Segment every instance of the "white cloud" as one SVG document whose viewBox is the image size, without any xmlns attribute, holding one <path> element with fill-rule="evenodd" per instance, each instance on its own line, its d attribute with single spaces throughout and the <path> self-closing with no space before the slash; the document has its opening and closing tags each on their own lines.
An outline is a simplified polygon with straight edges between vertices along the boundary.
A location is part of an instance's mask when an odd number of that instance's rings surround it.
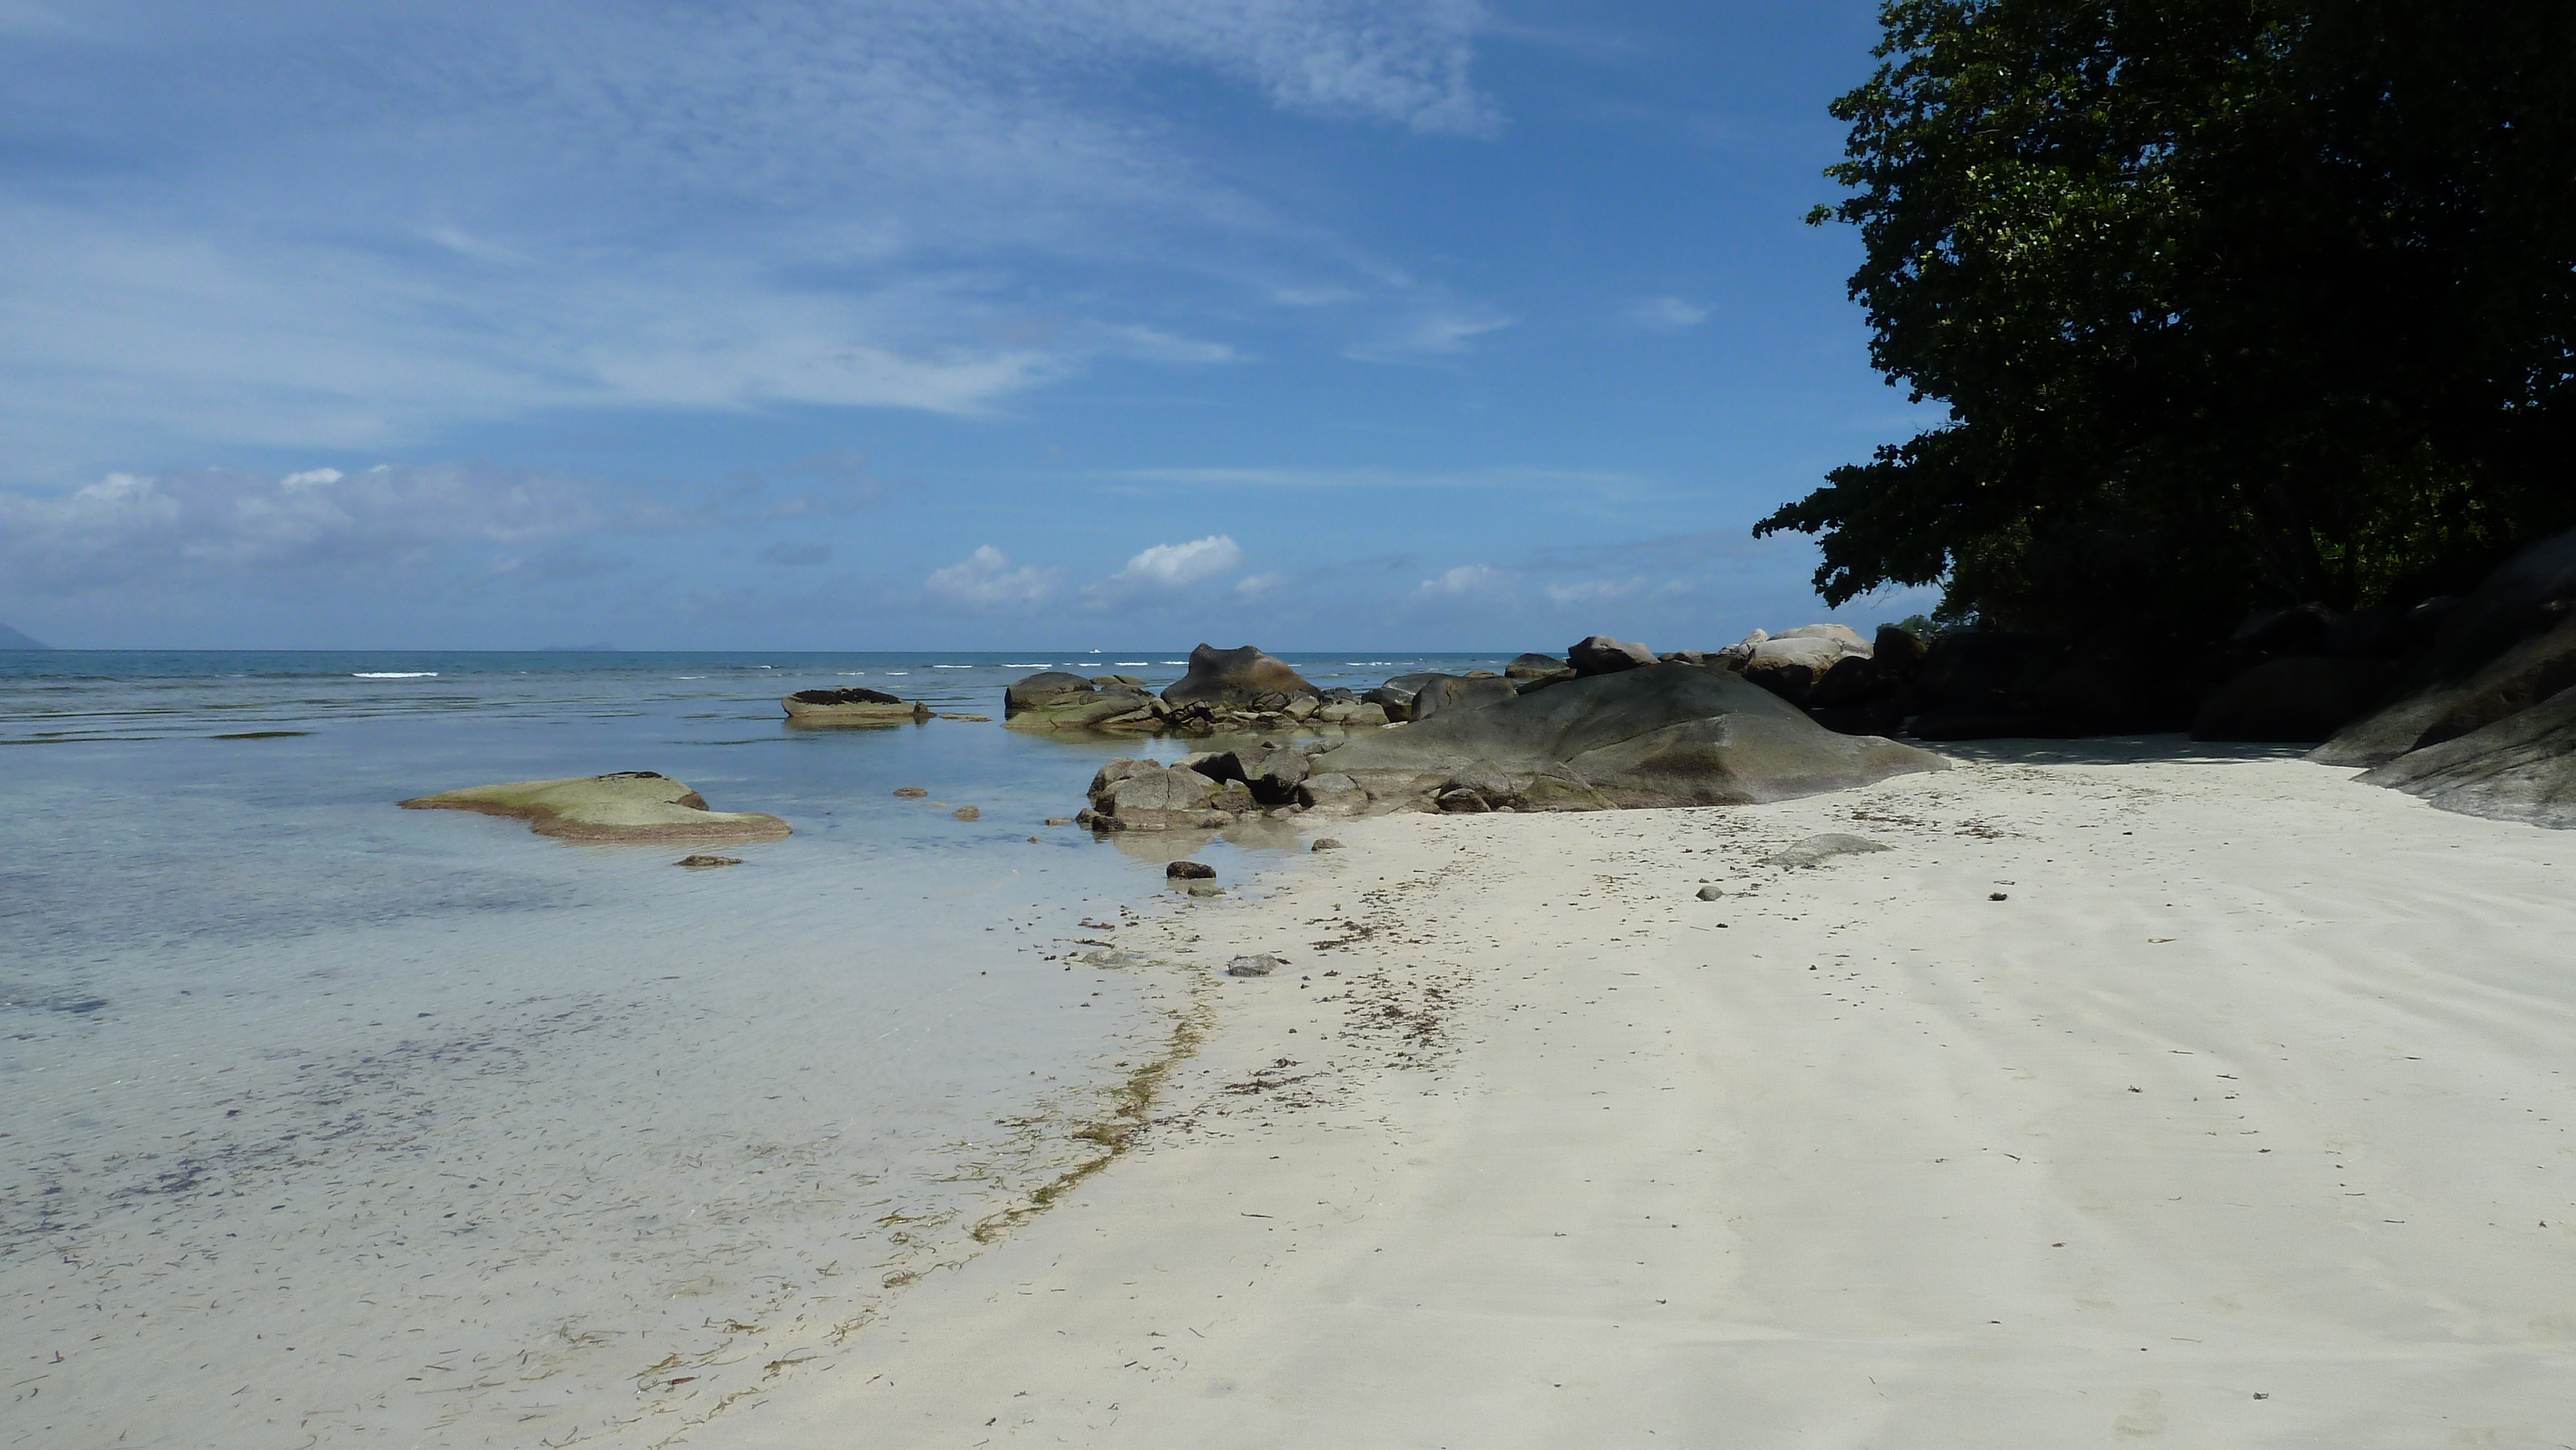
<svg viewBox="0 0 2576 1450">
<path fill-rule="evenodd" d="M 1494 593 L 1507 582 L 1507 577 L 1502 571 L 1486 565 L 1464 565 L 1450 569 L 1435 578 L 1422 581 L 1415 593 L 1420 596 L 1435 598 L 1461 598 Z"/>
<path fill-rule="evenodd" d="M 1244 599 L 1258 599 L 1277 593 L 1290 582 L 1287 575 L 1276 572 L 1266 572 L 1243 578 L 1236 583 L 1233 590 Z"/>
<path fill-rule="evenodd" d="M 1109 586 L 1176 588 L 1231 570 L 1242 561 L 1242 550 L 1230 536 L 1215 535 L 1184 543 L 1155 545 L 1134 555 L 1117 575 L 1107 582 Z"/>
<path fill-rule="evenodd" d="M 1347 349 L 1346 355 L 1357 360 L 1379 362 L 1415 362 L 1467 353 L 1474 338 L 1512 325 L 1515 319 L 1483 308 L 1443 309 L 1416 314 L 1385 334 Z"/>
<path fill-rule="evenodd" d="M 988 544 L 977 548 L 967 559 L 931 572 L 924 584 L 924 592 L 937 601 L 972 609 L 985 610 L 1023 607 L 1041 602 L 1053 591 L 1052 574 L 1032 566 L 1014 569 L 1004 552 Z"/>
<path fill-rule="evenodd" d="M 1668 295 L 1646 299 L 1629 308 L 1624 315 L 1634 324 L 1656 330 L 1669 331 L 1682 331 L 1698 325 L 1710 316 L 1708 309 L 1675 296 Z"/>
</svg>

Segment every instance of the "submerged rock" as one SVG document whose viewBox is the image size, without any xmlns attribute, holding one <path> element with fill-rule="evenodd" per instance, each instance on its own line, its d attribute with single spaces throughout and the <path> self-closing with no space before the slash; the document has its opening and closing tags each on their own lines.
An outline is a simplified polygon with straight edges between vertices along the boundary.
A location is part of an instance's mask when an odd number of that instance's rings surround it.
<svg viewBox="0 0 2576 1450">
<path fill-rule="evenodd" d="M 528 819 L 535 833 L 567 839 L 605 841 L 754 841 L 780 839 L 792 833 L 787 822 L 771 814 L 716 812 L 688 785 L 655 772 L 623 772 L 597 776 L 484 785 L 403 800 L 397 804 L 406 809 L 453 809 Z"/>
<path fill-rule="evenodd" d="M 1166 875 L 1168 879 L 1180 880 L 1195 879 L 1214 879 L 1217 873 L 1213 867 L 1193 860 L 1178 860 L 1166 864 Z"/>
<path fill-rule="evenodd" d="M 716 855 L 702 854 L 694 854 L 673 863 L 680 867 L 693 870 L 709 869 L 734 865 L 743 864 L 742 859 Z"/>
<path fill-rule="evenodd" d="M 1481 709 L 1458 711 L 1344 744 L 1318 757 L 1303 798 L 1322 806 L 1328 781 L 1346 780 L 1377 802 L 1426 802 L 1464 789 L 1485 808 L 1564 810 L 1757 803 L 1850 788 L 1905 773 L 1948 768 L 1943 757 L 1879 737 L 1837 735 L 1771 694 L 1732 674 L 1681 664 L 1660 663 L 1566 682 Z"/>
</svg>

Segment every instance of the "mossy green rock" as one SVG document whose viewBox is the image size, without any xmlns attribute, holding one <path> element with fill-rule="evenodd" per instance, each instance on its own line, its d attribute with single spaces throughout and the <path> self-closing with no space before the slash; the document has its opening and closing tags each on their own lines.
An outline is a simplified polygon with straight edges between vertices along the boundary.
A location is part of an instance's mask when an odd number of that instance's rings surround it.
<svg viewBox="0 0 2576 1450">
<path fill-rule="evenodd" d="M 711 811 L 702 797 L 686 784 L 654 772 L 623 772 L 597 776 L 483 785 L 399 801 L 405 809 L 453 809 L 528 819 L 537 834 L 576 840 L 651 842 L 742 842 L 780 839 L 792 833 L 786 820 L 763 813 Z"/>
</svg>

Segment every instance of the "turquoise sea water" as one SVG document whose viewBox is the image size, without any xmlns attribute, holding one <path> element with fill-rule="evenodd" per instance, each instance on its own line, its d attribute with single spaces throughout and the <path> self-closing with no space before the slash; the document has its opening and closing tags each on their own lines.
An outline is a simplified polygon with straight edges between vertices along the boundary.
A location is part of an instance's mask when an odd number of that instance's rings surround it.
<svg viewBox="0 0 2576 1450">
<path fill-rule="evenodd" d="M 1000 728 L 1002 686 L 1040 666 L 1177 679 L 1184 650 L 1051 654 L 0 653 L 0 906 L 0 1365 L 20 1380 L 0 1444 L 644 1444 L 821 1352 L 920 1266 L 963 1251 L 971 1221 L 1065 1161 L 1056 1130 L 1169 1030 L 1140 974 L 1067 968 L 1072 942 L 1157 897 L 1168 848 L 1185 843 L 1242 889 L 1298 842 L 1284 827 L 1231 842 L 1101 841 L 1042 820 L 1072 814 L 1103 759 L 1187 744 L 1027 736 Z M 773 812 L 795 826 L 789 840 L 726 850 L 742 867 L 681 872 L 670 847 L 567 845 L 500 818 L 395 809 L 396 799 L 465 785 L 635 769 L 679 777 L 719 808 Z M 855 682 L 993 719 L 871 730 L 787 730 L 776 699 L 790 690 Z M 1397 672 L 1499 665 L 1487 656 L 1291 657 L 1317 684 L 1365 687 Z"/>
</svg>

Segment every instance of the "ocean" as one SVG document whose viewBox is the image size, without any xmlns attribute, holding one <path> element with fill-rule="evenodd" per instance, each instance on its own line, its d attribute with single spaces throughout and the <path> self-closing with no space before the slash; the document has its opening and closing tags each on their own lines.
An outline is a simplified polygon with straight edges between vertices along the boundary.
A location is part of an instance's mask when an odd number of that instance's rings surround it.
<svg viewBox="0 0 2576 1450">
<path fill-rule="evenodd" d="M 975 1231 L 1095 1150 L 1070 1134 L 1175 1028 L 1172 980 L 1072 960 L 1126 913 L 1171 909 L 1160 865 L 1182 847 L 1254 893 L 1302 844 L 1290 822 L 1216 838 L 1109 837 L 1042 823 L 1078 811 L 1091 773 L 1115 754 L 1177 755 L 1197 742 L 1056 738 L 1003 730 L 1002 687 L 1039 667 L 1176 680 L 1185 650 L 1061 654 L 0 651 L 0 812 L 0 1363 L 10 1387 L 0 1446 L 656 1445 L 775 1389 L 885 1313 L 912 1277 L 975 1251 Z M 397 799 L 476 783 L 652 769 L 688 782 L 716 808 L 785 816 L 790 839 L 722 850 L 742 866 L 684 872 L 672 847 L 566 844 L 502 817 L 397 810 Z M 777 698 L 791 690 L 851 683 L 990 718 L 868 730 L 787 730 Z M 1407 670 L 1499 668 L 1501 655 L 1285 655 L 1318 685 L 1365 687 Z"/>
</svg>

